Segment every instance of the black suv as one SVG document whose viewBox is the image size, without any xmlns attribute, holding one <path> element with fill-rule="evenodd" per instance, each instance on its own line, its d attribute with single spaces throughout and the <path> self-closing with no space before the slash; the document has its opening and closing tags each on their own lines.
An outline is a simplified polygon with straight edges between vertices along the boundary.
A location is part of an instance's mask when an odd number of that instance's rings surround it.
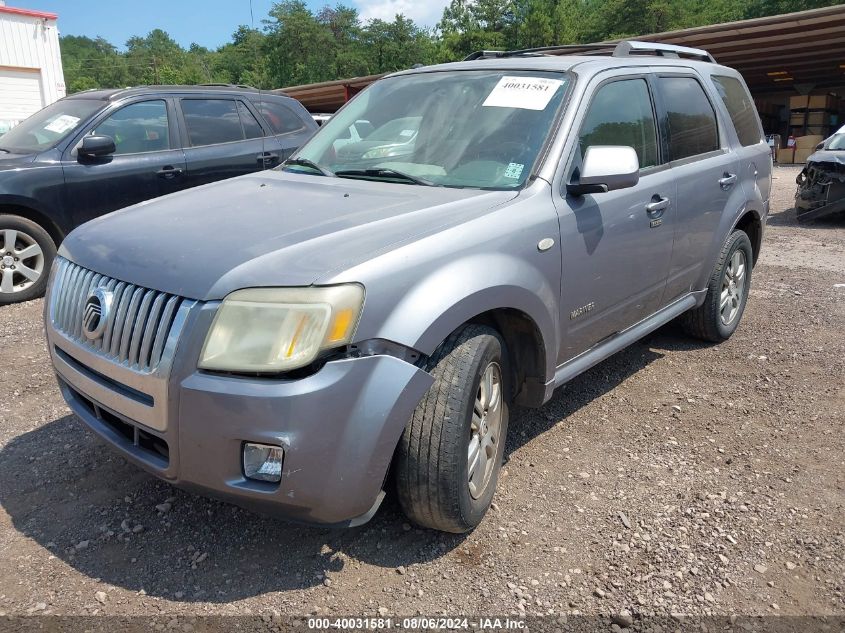
<svg viewBox="0 0 845 633">
<path fill-rule="evenodd" d="M 302 105 L 291 97 L 263 92 L 245 86 L 159 86 L 87 91 L 64 98 L 40 111 L 0 137 L 0 305 L 43 295 L 49 269 L 58 245 L 71 229 L 102 214 L 179 190 L 272 167 L 281 163 L 317 129 L 317 125 Z"/>
</svg>

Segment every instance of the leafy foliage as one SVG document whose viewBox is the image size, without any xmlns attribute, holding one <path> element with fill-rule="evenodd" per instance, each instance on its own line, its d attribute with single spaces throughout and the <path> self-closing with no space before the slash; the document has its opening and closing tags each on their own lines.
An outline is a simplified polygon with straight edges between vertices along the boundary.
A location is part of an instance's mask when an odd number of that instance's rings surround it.
<svg viewBox="0 0 845 633">
<path fill-rule="evenodd" d="M 62 60 L 69 93 L 92 88 L 152 84 L 230 83 L 251 85 L 266 89 L 395 71 L 420 64 L 459 60 L 474 51 L 488 49 L 514 49 L 605 40 L 789 12 L 835 4 L 832 0 L 451 0 L 436 28 L 428 30 L 399 14 L 390 22 L 377 19 L 362 23 L 356 8 L 340 4 L 313 13 L 303 0 L 285 0 L 274 4 L 261 29 L 239 26 L 228 43 L 213 51 L 194 43 L 186 50 L 159 28 L 145 35 L 129 38 L 123 52 L 102 37 L 68 36 L 61 37 Z"/>
</svg>

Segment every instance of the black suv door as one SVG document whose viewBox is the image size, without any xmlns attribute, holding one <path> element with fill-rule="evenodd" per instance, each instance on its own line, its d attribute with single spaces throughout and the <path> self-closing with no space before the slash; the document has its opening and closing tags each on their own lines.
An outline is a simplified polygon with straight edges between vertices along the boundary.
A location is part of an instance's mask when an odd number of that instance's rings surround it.
<svg viewBox="0 0 845 633">
<path fill-rule="evenodd" d="M 75 226 L 108 212 L 179 190 L 186 185 L 184 176 L 185 158 L 179 143 L 172 102 L 162 98 L 144 98 L 108 109 L 69 146 L 62 160 L 65 184 L 62 196 L 64 207 L 69 213 Z M 77 150 L 85 134 L 109 135 L 115 142 L 116 151 L 112 155 L 95 158 L 79 157 Z"/>
<path fill-rule="evenodd" d="M 252 103 L 270 129 L 281 149 L 281 160 L 287 160 L 317 129 L 316 125 L 302 106 L 297 106 L 301 114 L 297 114 L 277 97 L 264 97 L 260 95 L 251 99 Z"/>
<path fill-rule="evenodd" d="M 179 100 L 184 124 L 184 142 L 187 165 L 187 181 L 191 187 L 277 166 L 282 159 L 281 146 L 272 136 L 265 138 L 263 129 L 253 113 L 243 100 L 229 96 L 185 97 Z"/>
</svg>

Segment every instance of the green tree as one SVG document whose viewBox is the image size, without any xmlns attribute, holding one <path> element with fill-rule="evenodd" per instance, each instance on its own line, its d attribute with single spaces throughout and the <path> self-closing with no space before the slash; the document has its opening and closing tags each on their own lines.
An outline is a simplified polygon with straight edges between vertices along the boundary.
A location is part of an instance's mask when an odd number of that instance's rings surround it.
<svg viewBox="0 0 845 633">
<path fill-rule="evenodd" d="M 367 73 L 372 74 L 408 69 L 416 64 L 429 64 L 435 60 L 435 47 L 430 32 L 416 26 L 413 21 L 401 15 L 396 15 L 393 22 L 388 22 L 378 19 L 371 20 L 362 30 L 362 43 L 367 62 Z"/>
<path fill-rule="evenodd" d="M 143 37 L 136 36 L 129 39 L 126 44 L 127 50 L 125 54 L 133 84 L 177 84 L 181 82 L 185 70 L 184 66 L 186 58 L 184 49 L 164 31 L 160 29 L 155 29 Z"/>
<path fill-rule="evenodd" d="M 122 87 L 128 84 L 129 76 L 126 61 L 114 46 L 101 37 L 94 39 L 84 36 L 71 36 L 62 36 L 60 46 L 68 93 L 94 88 Z"/>
<path fill-rule="evenodd" d="M 340 3 L 313 13 L 303 0 L 284 0 L 273 5 L 262 30 L 240 25 L 229 42 L 214 51 L 193 43 L 186 51 L 161 28 L 129 39 L 123 52 L 101 37 L 65 36 L 61 38 L 62 57 L 68 92 L 97 88 L 158 83 L 188 84 L 218 82 L 251 85 L 265 89 L 394 71 L 420 64 L 458 60 L 475 51 L 489 49 L 514 49 L 599 41 L 809 9 L 834 4 L 829 0 L 451 0 L 435 30 L 424 29 L 400 14 L 391 21 L 373 19 L 362 25 L 357 9 Z"/>
<path fill-rule="evenodd" d="M 270 11 L 270 19 L 265 21 L 265 28 L 267 35 L 268 75 L 274 85 L 279 87 L 324 81 L 337 78 L 334 74 L 332 67 L 326 63 L 326 53 L 334 48 L 332 32 L 318 21 L 302 0 L 286 0 L 283 2 L 274 4 Z"/>
</svg>

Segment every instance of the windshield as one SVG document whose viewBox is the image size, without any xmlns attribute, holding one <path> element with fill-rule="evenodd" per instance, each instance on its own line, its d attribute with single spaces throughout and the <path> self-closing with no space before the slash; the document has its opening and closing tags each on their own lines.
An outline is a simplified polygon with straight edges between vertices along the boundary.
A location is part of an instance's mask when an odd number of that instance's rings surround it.
<svg viewBox="0 0 845 633">
<path fill-rule="evenodd" d="M 845 133 L 836 133 L 832 138 L 827 145 L 826 149 L 831 150 L 845 150 Z"/>
<path fill-rule="evenodd" d="M 374 83 L 325 124 L 297 154 L 300 164 L 285 166 L 287 170 L 314 174 L 319 172 L 305 163 L 309 161 L 342 177 L 458 187 L 509 189 L 521 187 L 527 179 L 553 124 L 568 82 L 567 76 L 560 73 L 528 71 L 471 71 L 421 73 L 387 78 Z M 368 121 L 370 126 L 356 126 L 361 138 L 350 141 L 350 128 L 360 121 Z"/>
<path fill-rule="evenodd" d="M 38 152 L 52 147 L 72 133 L 94 113 L 105 105 L 105 101 L 84 99 L 63 99 L 52 104 L 29 117 L 0 137 L 0 148 L 7 151 L 24 154 Z"/>
</svg>

